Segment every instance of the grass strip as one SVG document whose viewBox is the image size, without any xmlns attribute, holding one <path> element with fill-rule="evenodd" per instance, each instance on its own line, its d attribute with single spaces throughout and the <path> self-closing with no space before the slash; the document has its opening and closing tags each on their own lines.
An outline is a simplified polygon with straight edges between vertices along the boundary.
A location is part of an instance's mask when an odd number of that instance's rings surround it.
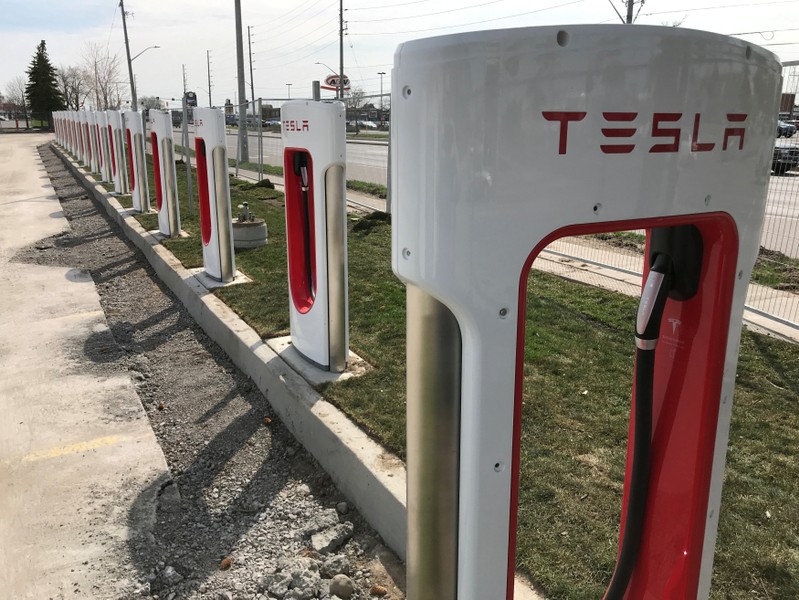
<svg viewBox="0 0 799 600">
<path fill-rule="evenodd" d="M 638 300 L 535 271 L 530 276 L 526 330 L 520 500 L 517 568 L 538 584 L 550 599 L 587 600 L 601 597 L 615 562 L 628 427 L 633 359 L 632 331 Z M 799 489 L 796 449 L 799 445 L 799 347 L 744 330 L 742 339 L 711 599 L 736 600 L 799 597 L 799 511 L 794 510 Z M 405 438 L 405 291 L 390 268 L 390 218 L 381 212 L 360 219 L 350 218 L 348 241 L 351 345 L 376 368 L 362 377 L 327 386 L 320 390 L 384 447 L 404 457 Z M 231 181 L 232 206 L 248 201 L 253 212 L 267 220 L 270 242 L 263 248 L 236 252 L 237 266 L 255 282 L 221 289 L 214 292 L 265 338 L 288 333 L 285 230 L 282 194 L 247 182 Z M 163 241 L 188 268 L 202 265 L 197 217 L 188 217 L 185 199 L 185 169 L 178 169 L 183 227 L 193 237 Z M 154 226 L 153 215 L 139 215 L 139 219 Z"/>
<path fill-rule="evenodd" d="M 799 261 L 784 254 L 761 246 L 754 267 L 751 279 L 754 283 L 782 291 L 799 292 Z M 646 239 L 645 235 L 629 231 L 617 232 L 602 233 L 589 236 L 608 244 L 613 247 L 638 252 L 643 255 Z"/>
</svg>

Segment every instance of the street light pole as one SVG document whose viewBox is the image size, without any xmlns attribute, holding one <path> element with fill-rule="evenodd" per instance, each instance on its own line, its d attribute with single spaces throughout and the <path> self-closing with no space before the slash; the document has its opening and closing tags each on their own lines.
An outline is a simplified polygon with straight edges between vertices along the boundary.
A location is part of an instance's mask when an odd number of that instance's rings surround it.
<svg viewBox="0 0 799 600">
<path fill-rule="evenodd" d="M 290 83 L 286 83 L 287 88 L 288 92 L 288 99 L 290 99 L 291 98 L 290 93 L 291 86 L 294 84 Z"/>
<path fill-rule="evenodd" d="M 380 75 L 380 107 L 381 119 L 382 121 L 383 105 L 383 76 L 387 73 L 385 72 L 378 72 L 378 75 Z"/>
</svg>

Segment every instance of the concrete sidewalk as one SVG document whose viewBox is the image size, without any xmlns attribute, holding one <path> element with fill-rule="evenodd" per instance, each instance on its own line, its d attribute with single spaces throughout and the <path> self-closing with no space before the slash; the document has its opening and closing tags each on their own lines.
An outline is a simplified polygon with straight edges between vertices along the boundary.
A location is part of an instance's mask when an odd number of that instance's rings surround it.
<svg viewBox="0 0 799 600">
<path fill-rule="evenodd" d="M 127 539 L 147 533 L 153 524 L 158 483 L 169 479 L 168 468 L 127 371 L 96 364 L 88 354 L 87 341 L 107 338 L 108 344 L 114 344 L 90 273 L 76 269 L 15 262 L 12 257 L 23 248 L 69 229 L 35 146 L 53 139 L 51 134 L 0 135 L 0 290 L 0 425 L 0 588 L 5 598 L 121 597 L 133 591 L 135 570 L 129 563 Z M 150 505 L 131 515 L 132 502 L 146 489 L 154 489 Z"/>
</svg>

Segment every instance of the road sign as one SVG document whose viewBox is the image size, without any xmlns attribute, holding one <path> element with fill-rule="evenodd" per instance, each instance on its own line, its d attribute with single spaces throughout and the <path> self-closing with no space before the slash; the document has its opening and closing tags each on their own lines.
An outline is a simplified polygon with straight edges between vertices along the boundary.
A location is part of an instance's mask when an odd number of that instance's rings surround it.
<svg viewBox="0 0 799 600">
<path fill-rule="evenodd" d="M 339 89 L 339 74 L 332 74 L 325 77 L 324 84 L 320 86 L 321 89 L 330 90 L 334 91 Z M 344 86 L 344 90 L 348 91 L 350 88 L 350 80 L 345 74 L 343 80 Z"/>
</svg>

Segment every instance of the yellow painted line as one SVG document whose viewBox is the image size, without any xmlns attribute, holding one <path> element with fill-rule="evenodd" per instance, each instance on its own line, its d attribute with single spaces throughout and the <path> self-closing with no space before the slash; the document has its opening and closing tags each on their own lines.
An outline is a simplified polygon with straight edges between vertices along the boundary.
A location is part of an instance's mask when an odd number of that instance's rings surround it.
<svg viewBox="0 0 799 600">
<path fill-rule="evenodd" d="M 31 462 L 60 457 L 83 452 L 115 444 L 122 438 L 116 434 L 87 441 L 59 447 L 52 448 L 28 454 L 21 458 L 22 462 Z"/>
</svg>

